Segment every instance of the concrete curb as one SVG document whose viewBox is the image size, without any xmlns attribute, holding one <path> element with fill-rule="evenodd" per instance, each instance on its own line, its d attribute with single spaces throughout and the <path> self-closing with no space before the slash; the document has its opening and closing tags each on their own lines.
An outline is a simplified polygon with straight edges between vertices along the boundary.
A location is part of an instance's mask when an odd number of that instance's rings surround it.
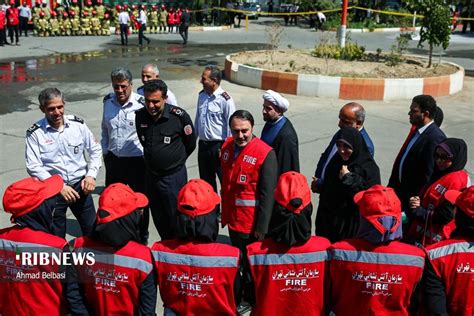
<svg viewBox="0 0 474 316">
<path fill-rule="evenodd" d="M 189 30 L 191 32 L 202 32 L 215 31 L 219 31 L 228 30 L 232 28 L 229 26 L 192 26 L 194 27 L 190 27 Z"/>
<path fill-rule="evenodd" d="M 237 63 L 231 59 L 232 55 L 227 55 L 225 62 L 225 75 L 228 80 L 239 84 L 264 90 L 271 89 L 283 93 L 298 95 L 318 97 L 325 97 L 354 100 L 398 100 L 411 99 L 414 95 L 427 94 L 435 97 L 452 95 L 462 90 L 464 79 L 464 68 L 449 62 L 459 69 L 455 74 L 435 77 L 419 78 L 382 79 L 374 78 L 358 78 L 338 77 L 270 71 Z"/>
<path fill-rule="evenodd" d="M 345 31 L 355 33 L 378 32 L 407 32 L 411 31 L 412 32 L 416 31 L 420 31 L 421 27 L 397 27 L 393 28 L 350 28 Z"/>
</svg>

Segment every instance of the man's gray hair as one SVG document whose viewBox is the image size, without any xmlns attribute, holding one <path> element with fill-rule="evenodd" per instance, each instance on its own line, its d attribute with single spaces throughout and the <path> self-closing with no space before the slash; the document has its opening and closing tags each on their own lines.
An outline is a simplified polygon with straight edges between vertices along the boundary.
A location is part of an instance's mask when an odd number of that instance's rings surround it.
<svg viewBox="0 0 474 316">
<path fill-rule="evenodd" d="M 123 67 L 117 67 L 119 68 L 115 68 L 111 73 L 111 80 L 126 81 L 127 81 L 131 83 L 133 78 L 131 71 Z"/>
<path fill-rule="evenodd" d="M 54 99 L 60 98 L 64 104 L 65 101 L 62 93 L 59 89 L 55 88 L 46 88 L 39 93 L 38 99 L 40 106 L 40 108 L 45 108 L 49 101 L 50 101 Z"/>
<path fill-rule="evenodd" d="M 345 104 L 344 107 L 350 107 L 351 111 L 352 111 L 355 113 L 357 122 L 359 122 L 364 123 L 366 114 L 365 110 L 362 105 L 356 102 L 352 102 Z"/>
<path fill-rule="evenodd" d="M 156 76 L 159 76 L 159 69 L 157 65 L 152 63 L 150 63 L 145 65 L 144 65 L 142 69 L 142 71 L 149 68 L 154 72 Z"/>
<path fill-rule="evenodd" d="M 210 72 L 210 79 L 215 80 L 219 86 L 222 78 L 221 71 L 217 66 L 211 65 L 209 65 L 205 67 L 205 71 L 209 70 Z"/>
</svg>

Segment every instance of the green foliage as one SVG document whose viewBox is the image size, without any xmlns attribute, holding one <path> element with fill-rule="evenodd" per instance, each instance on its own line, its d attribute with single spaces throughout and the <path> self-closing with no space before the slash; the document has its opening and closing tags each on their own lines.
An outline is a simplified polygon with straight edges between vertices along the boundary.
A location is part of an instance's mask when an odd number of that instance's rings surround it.
<svg viewBox="0 0 474 316">
<path fill-rule="evenodd" d="M 407 50 L 409 41 L 410 41 L 411 37 L 411 33 L 401 33 L 396 39 L 396 43 L 391 46 L 391 50 L 390 54 L 388 54 L 386 58 L 387 60 L 387 65 L 392 67 L 396 66 L 402 62 L 404 60 L 402 54 Z"/>
<path fill-rule="evenodd" d="M 445 50 L 449 45 L 451 30 L 451 24 L 449 8 L 446 4 L 444 0 L 426 0 L 422 1 L 416 0 L 409 0 L 409 3 L 413 10 L 425 17 L 421 21 L 420 40 L 418 46 L 423 48 L 423 43 L 427 42 L 429 45 L 429 59 L 428 68 L 431 67 L 432 62 L 433 46 L 440 46 Z"/>
<path fill-rule="evenodd" d="M 365 47 L 361 46 L 355 43 L 347 43 L 344 48 L 342 48 L 336 44 L 323 43 L 319 43 L 312 52 L 312 55 L 316 57 L 328 59 L 356 60 L 360 60 L 364 57 Z"/>
</svg>

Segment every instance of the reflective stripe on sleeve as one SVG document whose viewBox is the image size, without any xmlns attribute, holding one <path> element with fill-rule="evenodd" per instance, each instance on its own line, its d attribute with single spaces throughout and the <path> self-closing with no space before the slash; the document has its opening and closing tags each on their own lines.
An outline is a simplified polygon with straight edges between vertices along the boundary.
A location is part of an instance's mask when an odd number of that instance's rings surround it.
<svg viewBox="0 0 474 316">
<path fill-rule="evenodd" d="M 161 262 L 171 264 L 184 265 L 198 267 L 238 267 L 238 257 L 218 256 L 204 256 L 181 254 L 173 253 L 158 251 L 152 251 L 154 258 L 157 262 Z"/>
<path fill-rule="evenodd" d="M 431 260 L 437 259 L 441 257 L 458 253 L 474 253 L 474 241 L 470 242 L 461 242 L 452 244 L 437 248 L 432 249 L 428 251 L 428 254 Z"/>
<path fill-rule="evenodd" d="M 253 207 L 258 206 L 259 203 L 258 200 L 250 200 L 240 199 L 236 199 L 235 201 L 235 205 L 238 206 L 249 206 Z"/>
<path fill-rule="evenodd" d="M 322 262 L 328 259 L 327 251 L 318 251 L 320 252 L 315 252 L 295 254 L 287 254 L 289 253 L 281 254 L 265 254 L 253 255 L 249 256 L 249 260 L 251 265 L 271 265 L 288 264 L 292 264 L 315 263 Z"/>
<path fill-rule="evenodd" d="M 403 254 L 381 253 L 362 251 L 331 249 L 331 260 L 342 261 L 356 262 L 367 263 L 380 264 L 401 265 L 418 267 L 423 268 L 425 261 L 423 257 L 414 255 Z"/>
<path fill-rule="evenodd" d="M 120 255 L 115 254 L 106 252 L 102 252 L 94 249 L 94 250 L 86 248 L 78 248 L 73 251 L 78 252 L 90 252 L 94 253 L 94 257 L 96 262 L 128 268 L 137 269 L 147 274 L 148 274 L 152 271 L 153 267 L 152 263 L 146 261 L 142 259 Z"/>
</svg>

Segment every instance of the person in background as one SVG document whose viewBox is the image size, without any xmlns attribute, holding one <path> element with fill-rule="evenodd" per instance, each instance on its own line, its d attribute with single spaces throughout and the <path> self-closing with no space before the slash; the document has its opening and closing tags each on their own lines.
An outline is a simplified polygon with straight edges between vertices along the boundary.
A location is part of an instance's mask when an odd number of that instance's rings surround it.
<svg viewBox="0 0 474 316">
<path fill-rule="evenodd" d="M 18 9 L 21 11 L 19 12 L 20 20 L 20 26 L 19 31 L 21 37 L 22 32 L 24 32 L 25 37 L 28 37 L 28 23 L 32 18 L 32 13 L 30 8 L 27 3 L 28 2 L 23 2 L 22 6 Z"/>
<path fill-rule="evenodd" d="M 435 148 L 435 168 L 429 184 L 424 187 L 418 196 L 410 197 L 410 207 L 415 217 L 411 224 L 405 237 L 406 241 L 420 243 L 423 247 L 449 238 L 452 232 L 455 228 L 454 215 L 454 205 L 445 199 L 444 194 L 447 190 L 463 190 L 470 185 L 469 175 L 464 169 L 467 162 L 467 146 L 464 140 L 455 138 L 447 138 Z"/>
<path fill-rule="evenodd" d="M 474 242 L 474 186 L 471 186 L 462 192 L 455 190 L 449 190 L 443 195 L 446 199 L 455 206 L 455 215 L 456 229 L 450 238 L 430 246 L 426 250 L 428 255 L 428 259 L 424 273 L 423 280 L 423 288 L 424 306 L 428 315 L 472 315 L 474 311 L 474 291 L 473 268 L 470 264 L 474 263 L 474 252 L 472 251 Z"/>
<path fill-rule="evenodd" d="M 137 88 L 137 93 L 142 96 L 144 96 L 144 87 L 145 83 L 151 80 L 156 80 L 160 79 L 160 74 L 159 69 L 157 65 L 153 63 L 151 63 L 143 66 L 141 74 L 141 78 L 143 85 Z M 177 100 L 175 95 L 172 91 L 168 89 L 167 94 L 167 98 L 166 102 L 171 105 L 176 106 L 178 106 Z"/>
<path fill-rule="evenodd" d="M 358 129 L 351 127 L 342 127 L 334 138 L 337 148 L 337 152 L 331 160 L 326 169 L 326 174 L 323 188 L 320 194 L 320 201 L 316 217 L 316 235 L 328 238 L 332 242 L 354 237 L 358 229 L 359 223 L 359 211 L 357 206 L 353 200 L 355 194 L 381 182 L 379 168 L 369 152 Z"/>
</svg>

